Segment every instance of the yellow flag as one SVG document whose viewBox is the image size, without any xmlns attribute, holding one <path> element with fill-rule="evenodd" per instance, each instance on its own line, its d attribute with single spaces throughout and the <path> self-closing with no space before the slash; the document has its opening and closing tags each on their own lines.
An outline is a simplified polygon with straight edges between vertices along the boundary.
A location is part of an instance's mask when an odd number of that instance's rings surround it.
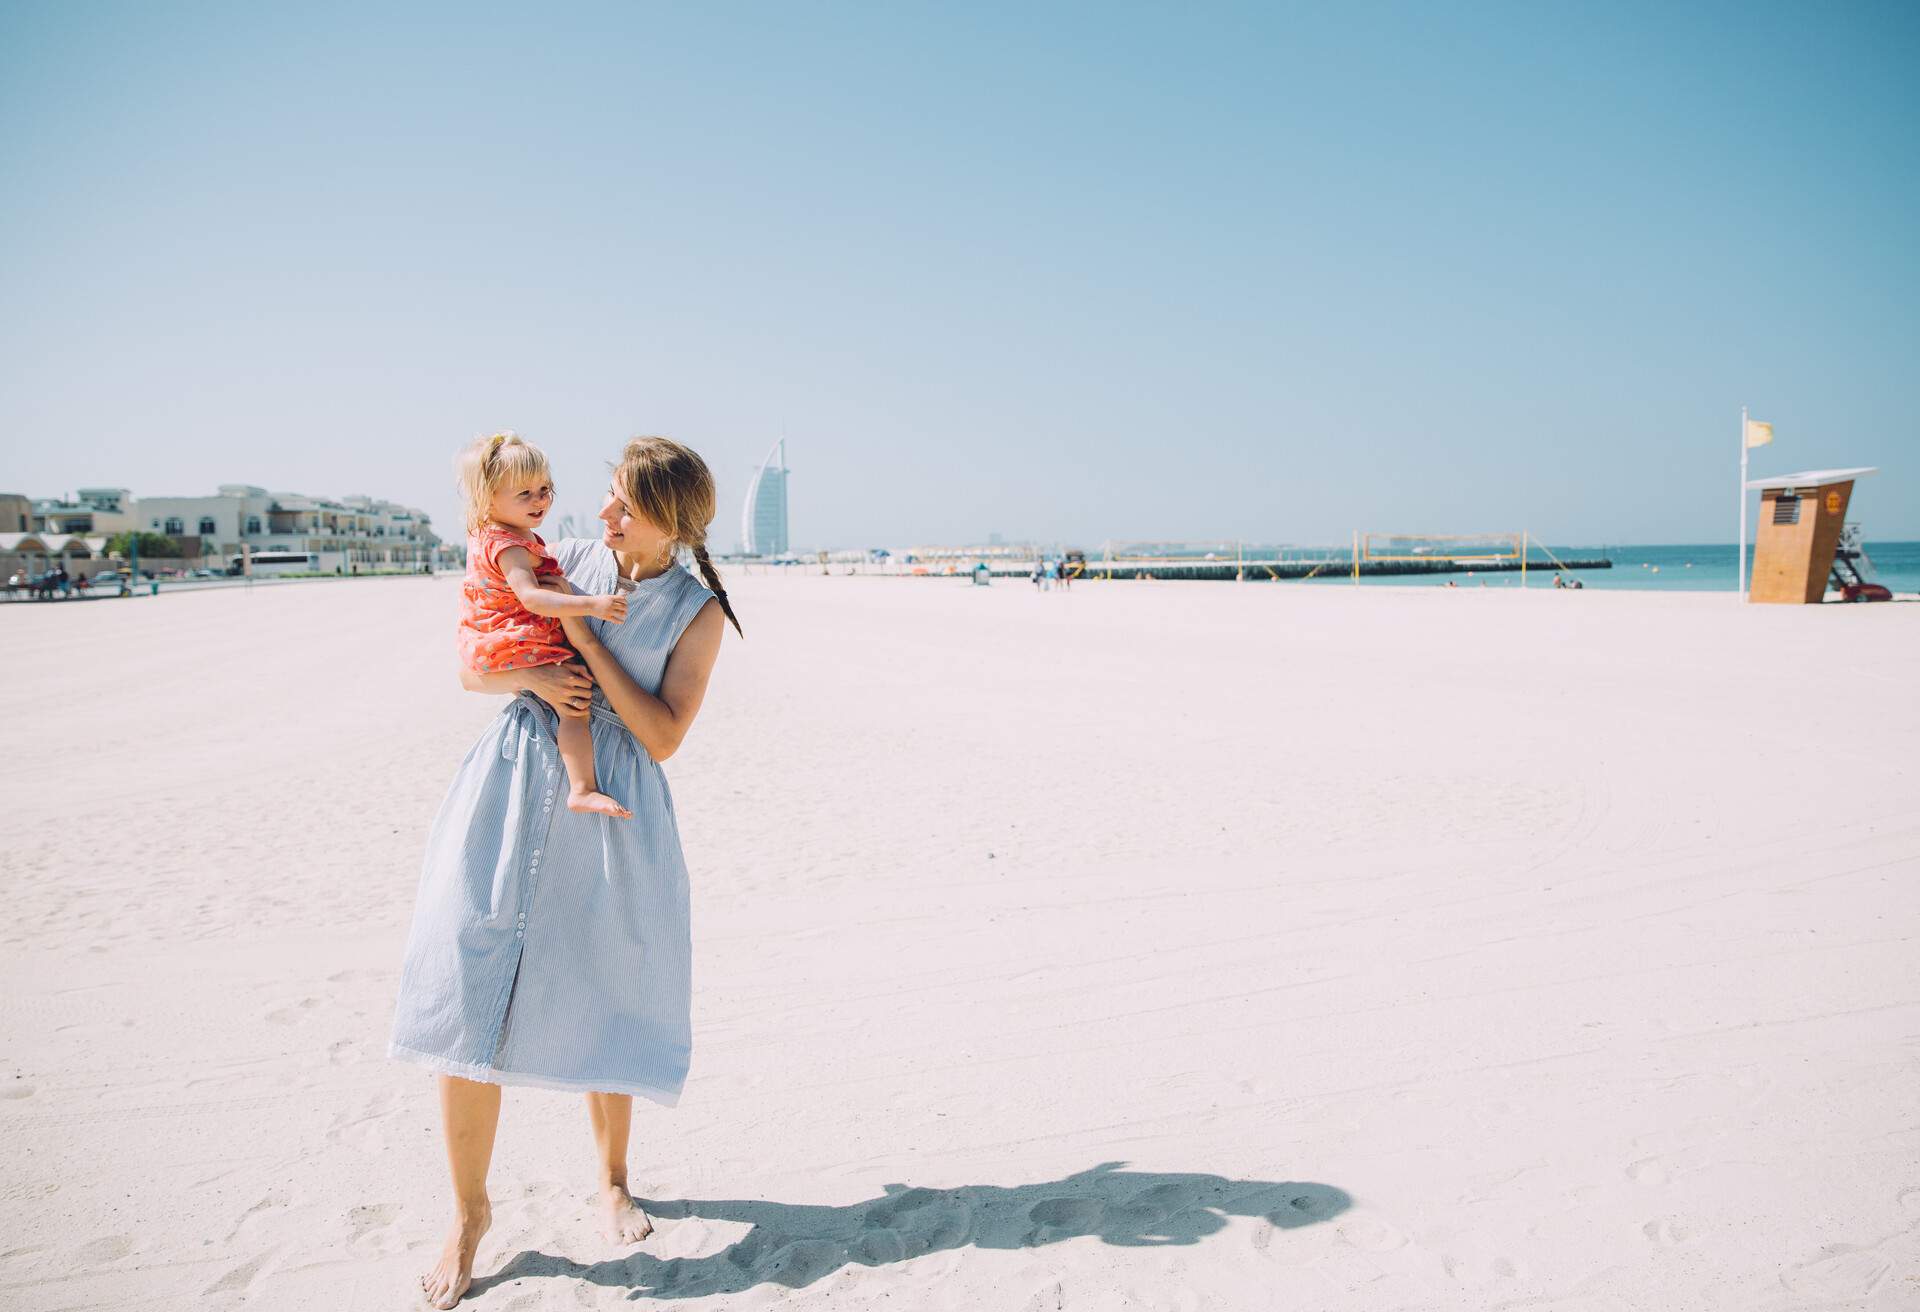
<svg viewBox="0 0 1920 1312">
<path fill-rule="evenodd" d="M 1773 439 L 1773 424 L 1749 420 L 1745 423 L 1745 442 L 1747 449 L 1769 444 Z"/>
</svg>

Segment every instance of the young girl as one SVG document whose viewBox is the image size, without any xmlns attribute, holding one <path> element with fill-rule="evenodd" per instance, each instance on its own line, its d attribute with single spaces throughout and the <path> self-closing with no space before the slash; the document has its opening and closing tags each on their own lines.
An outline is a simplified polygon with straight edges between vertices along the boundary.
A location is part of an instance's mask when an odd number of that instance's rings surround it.
<svg viewBox="0 0 1920 1312">
<path fill-rule="evenodd" d="M 591 616 L 617 625 L 625 620 L 627 601 L 620 595 L 583 596 L 574 592 L 542 539 L 535 532 L 554 498 L 545 454 L 510 431 L 477 440 L 462 451 L 456 463 L 459 486 L 465 498 L 469 539 L 460 634 L 462 658 L 473 672 L 484 673 L 577 661 L 562 632 L 562 617 Z M 568 809 L 625 819 L 631 812 L 597 789 L 590 719 L 560 716 L 557 728 L 558 750 L 569 776 Z"/>
</svg>

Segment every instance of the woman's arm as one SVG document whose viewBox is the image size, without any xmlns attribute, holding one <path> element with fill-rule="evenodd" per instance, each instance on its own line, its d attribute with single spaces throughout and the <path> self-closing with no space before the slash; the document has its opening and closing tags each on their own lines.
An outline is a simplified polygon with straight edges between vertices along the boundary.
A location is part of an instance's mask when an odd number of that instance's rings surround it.
<svg viewBox="0 0 1920 1312">
<path fill-rule="evenodd" d="M 571 718 L 583 718 L 589 714 L 593 679 L 585 668 L 574 661 L 562 664 L 480 673 L 463 666 L 459 676 L 462 687 L 469 691 L 492 694 L 511 694 L 524 690 L 533 692 L 561 715 Z"/>
<path fill-rule="evenodd" d="M 522 606 L 533 614 L 560 619 L 589 616 L 615 623 L 624 622 L 627 604 L 625 597 L 620 595 L 591 596 L 579 594 L 570 588 L 545 587 L 534 574 L 534 556 L 523 547 L 508 547 L 499 552 L 498 563 L 503 576 Z"/>
<path fill-rule="evenodd" d="M 665 761 L 677 750 L 699 711 L 720 646 L 724 617 L 717 601 L 710 598 L 684 630 L 669 658 L 658 696 L 649 694 L 637 685 L 581 620 L 563 619 L 567 635 L 591 671 L 609 703 L 655 762 Z"/>
</svg>

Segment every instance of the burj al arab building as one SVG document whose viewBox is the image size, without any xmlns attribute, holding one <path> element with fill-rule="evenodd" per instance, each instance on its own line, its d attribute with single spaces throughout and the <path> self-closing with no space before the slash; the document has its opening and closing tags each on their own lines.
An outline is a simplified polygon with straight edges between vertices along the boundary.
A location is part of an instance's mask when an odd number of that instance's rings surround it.
<svg viewBox="0 0 1920 1312">
<path fill-rule="evenodd" d="M 787 493 L 788 470 L 785 463 L 784 438 L 775 443 L 756 470 L 749 485 L 743 506 L 741 536 L 743 554 L 775 557 L 789 551 Z"/>
</svg>

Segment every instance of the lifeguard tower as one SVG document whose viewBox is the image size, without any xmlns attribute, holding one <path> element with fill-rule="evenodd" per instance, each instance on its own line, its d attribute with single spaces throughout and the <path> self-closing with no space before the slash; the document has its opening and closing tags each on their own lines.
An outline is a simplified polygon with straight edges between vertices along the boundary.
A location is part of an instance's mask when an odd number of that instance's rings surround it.
<svg viewBox="0 0 1920 1312">
<path fill-rule="evenodd" d="M 1867 467 L 1801 472 L 1748 481 L 1745 488 L 1760 491 L 1762 497 L 1749 598 L 1753 602 L 1805 604 L 1821 602 L 1833 571 L 1854 481 L 1877 470 Z"/>
</svg>

